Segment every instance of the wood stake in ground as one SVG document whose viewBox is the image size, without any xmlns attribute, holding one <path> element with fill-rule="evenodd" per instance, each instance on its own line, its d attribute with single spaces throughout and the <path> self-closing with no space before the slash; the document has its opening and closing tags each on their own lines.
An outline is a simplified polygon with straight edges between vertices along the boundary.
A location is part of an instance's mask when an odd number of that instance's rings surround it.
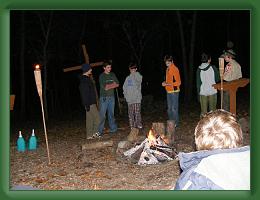
<svg viewBox="0 0 260 200">
<path fill-rule="evenodd" d="M 174 140 L 175 128 L 175 121 L 173 120 L 167 120 L 166 133 L 168 140 L 169 138 L 169 140 L 171 144 Z"/>
</svg>

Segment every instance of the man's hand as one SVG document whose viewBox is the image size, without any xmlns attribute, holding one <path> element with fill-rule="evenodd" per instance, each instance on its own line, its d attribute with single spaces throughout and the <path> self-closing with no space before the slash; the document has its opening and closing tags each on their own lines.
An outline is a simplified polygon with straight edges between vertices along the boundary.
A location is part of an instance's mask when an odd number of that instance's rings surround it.
<svg viewBox="0 0 260 200">
<path fill-rule="evenodd" d="M 169 84 L 164 81 L 163 83 L 162 81 L 162 85 L 163 87 L 167 86 L 171 86 L 171 84 Z"/>
<path fill-rule="evenodd" d="M 113 89 L 119 86 L 120 85 L 115 82 L 114 82 L 110 84 L 108 84 L 105 86 L 105 90 Z"/>
<path fill-rule="evenodd" d="M 166 81 L 162 82 L 162 86 L 165 87 L 166 86 L 166 82 L 164 82 Z"/>
</svg>

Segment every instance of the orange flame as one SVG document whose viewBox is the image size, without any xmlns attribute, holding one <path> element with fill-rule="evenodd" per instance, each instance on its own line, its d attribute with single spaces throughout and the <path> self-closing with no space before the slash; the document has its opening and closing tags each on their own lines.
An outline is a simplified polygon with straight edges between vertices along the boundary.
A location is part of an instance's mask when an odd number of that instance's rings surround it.
<svg viewBox="0 0 260 200">
<path fill-rule="evenodd" d="M 149 142 L 151 146 L 152 146 L 156 145 L 157 141 L 157 138 L 155 134 L 153 129 L 150 129 L 150 130 L 147 136 Z M 167 144 L 171 143 L 170 142 L 170 140 L 166 135 L 162 134 L 161 136 L 160 134 L 160 138 Z"/>
<path fill-rule="evenodd" d="M 155 138 L 154 133 L 152 129 L 150 129 L 150 130 L 147 137 L 149 141 L 151 144 L 152 145 L 154 145 L 156 142 L 156 136 Z"/>
</svg>

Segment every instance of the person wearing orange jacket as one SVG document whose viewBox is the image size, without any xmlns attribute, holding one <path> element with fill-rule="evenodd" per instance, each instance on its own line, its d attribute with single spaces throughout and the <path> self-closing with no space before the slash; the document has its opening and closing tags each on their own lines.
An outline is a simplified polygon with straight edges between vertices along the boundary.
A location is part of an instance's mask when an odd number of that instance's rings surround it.
<svg viewBox="0 0 260 200">
<path fill-rule="evenodd" d="M 178 67 L 174 64 L 172 56 L 165 55 L 167 56 L 164 57 L 164 61 L 167 67 L 166 72 L 166 79 L 162 84 L 163 88 L 164 86 L 167 93 L 167 111 L 169 120 L 174 120 L 175 122 L 175 126 L 177 127 L 179 123 L 179 115 L 178 111 L 179 103 L 179 96 L 181 81 L 180 75 Z"/>
</svg>

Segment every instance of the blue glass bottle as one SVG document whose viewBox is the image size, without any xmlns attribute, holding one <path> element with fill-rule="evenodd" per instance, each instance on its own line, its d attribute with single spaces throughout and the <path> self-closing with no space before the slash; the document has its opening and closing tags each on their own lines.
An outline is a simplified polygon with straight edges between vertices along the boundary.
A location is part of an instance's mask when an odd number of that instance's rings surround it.
<svg viewBox="0 0 260 200">
<path fill-rule="evenodd" d="M 17 148 L 18 152 L 24 152 L 26 148 L 25 145 L 25 141 L 21 133 L 21 131 L 19 131 L 19 136 L 17 142 Z"/>
<path fill-rule="evenodd" d="M 30 138 L 29 139 L 29 144 L 28 149 L 31 150 L 36 150 L 37 146 L 37 139 L 34 132 L 34 128 L 32 131 L 32 134 Z"/>
</svg>

